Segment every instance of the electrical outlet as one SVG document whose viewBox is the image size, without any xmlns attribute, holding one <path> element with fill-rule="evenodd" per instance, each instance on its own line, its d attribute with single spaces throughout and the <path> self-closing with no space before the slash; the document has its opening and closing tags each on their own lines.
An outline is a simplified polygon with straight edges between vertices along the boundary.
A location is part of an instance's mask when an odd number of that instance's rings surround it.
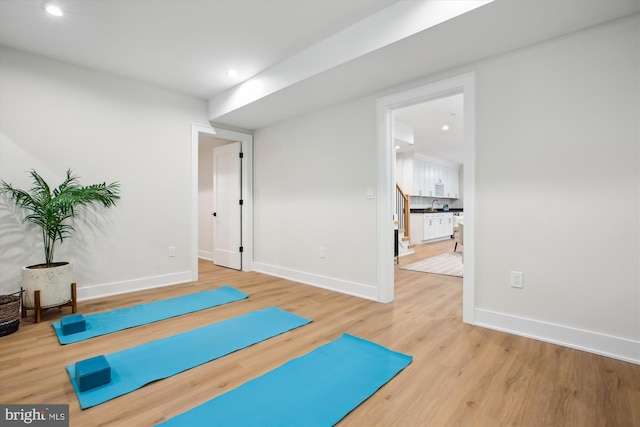
<svg viewBox="0 0 640 427">
<path fill-rule="evenodd" d="M 170 246 L 168 250 L 168 253 L 169 257 L 175 257 L 176 255 L 176 250 L 174 246 Z"/>
<path fill-rule="evenodd" d="M 523 273 L 521 272 L 515 271 L 511 271 L 510 279 L 510 283 L 511 287 L 516 288 L 523 288 Z"/>
<path fill-rule="evenodd" d="M 326 258 L 326 254 L 325 247 L 321 247 L 319 248 L 320 258 Z"/>
</svg>

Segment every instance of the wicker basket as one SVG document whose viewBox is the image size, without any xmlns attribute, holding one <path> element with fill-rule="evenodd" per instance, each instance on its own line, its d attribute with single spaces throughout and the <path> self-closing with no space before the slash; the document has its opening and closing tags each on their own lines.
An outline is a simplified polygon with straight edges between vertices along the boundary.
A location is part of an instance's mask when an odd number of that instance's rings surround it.
<svg viewBox="0 0 640 427">
<path fill-rule="evenodd" d="M 8 295 L 0 295 L 0 336 L 8 335 L 18 330 L 20 322 L 20 309 L 21 291 Z"/>
</svg>

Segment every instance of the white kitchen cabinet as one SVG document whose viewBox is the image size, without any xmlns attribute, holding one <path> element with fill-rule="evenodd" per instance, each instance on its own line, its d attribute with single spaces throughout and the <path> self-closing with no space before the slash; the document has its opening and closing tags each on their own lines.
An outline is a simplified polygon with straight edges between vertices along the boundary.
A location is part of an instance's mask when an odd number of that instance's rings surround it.
<svg viewBox="0 0 640 427">
<path fill-rule="evenodd" d="M 432 183 L 431 173 L 432 175 L 432 166 L 429 162 L 423 161 L 424 176 L 424 189 L 423 196 L 431 197 L 433 195 L 432 193 L 432 189 L 433 187 L 431 181 Z"/>
<path fill-rule="evenodd" d="M 455 169 L 446 168 L 444 178 L 444 197 L 449 198 L 459 198 L 459 171 Z"/>
<path fill-rule="evenodd" d="M 414 196 L 449 198 L 454 199 L 459 197 L 459 186 L 458 169 L 447 162 L 413 153 L 407 153 L 403 154 L 398 154 L 396 162 L 396 175 L 397 181 L 405 193 Z"/>
<path fill-rule="evenodd" d="M 427 190 L 425 175 L 425 162 L 419 159 L 414 159 L 414 191 L 415 195 L 423 196 L 427 194 L 426 192 Z"/>
<path fill-rule="evenodd" d="M 429 189 L 429 195 L 432 197 L 437 197 L 453 199 L 459 198 L 459 173 L 458 169 L 434 164 L 427 164 L 430 172 Z"/>
<path fill-rule="evenodd" d="M 411 233 L 410 234 L 410 244 L 419 244 L 423 242 L 424 238 L 423 231 L 424 233 L 424 214 L 418 213 L 411 213 L 410 216 Z"/>
<path fill-rule="evenodd" d="M 424 214 L 423 236 L 423 240 L 430 240 L 436 238 L 437 232 L 437 219 L 435 218 L 436 214 Z"/>
<path fill-rule="evenodd" d="M 448 213 L 443 216 L 443 229 L 442 231 L 444 236 L 453 236 L 454 234 L 454 228 L 453 213 Z"/>
<path fill-rule="evenodd" d="M 443 177 L 444 179 L 444 172 L 445 168 L 444 167 L 439 165 L 435 165 L 436 177 L 436 184 L 444 184 Z"/>
<path fill-rule="evenodd" d="M 449 193 L 449 198 L 460 198 L 459 181 L 459 170 L 450 169 L 448 193 Z"/>
<path fill-rule="evenodd" d="M 453 235 L 453 213 L 449 212 L 443 213 L 428 213 L 424 214 L 423 233 L 423 241 L 446 237 L 449 237 Z"/>
<path fill-rule="evenodd" d="M 449 168 L 443 168 L 443 185 L 444 183 L 443 189 L 444 195 L 443 197 L 449 198 L 451 193 L 451 178 L 452 172 L 453 170 Z"/>
<path fill-rule="evenodd" d="M 436 238 L 444 236 L 444 224 L 442 224 L 442 215 L 440 214 L 435 214 L 434 217 L 433 221 L 435 224 L 435 234 L 434 238 Z"/>
</svg>

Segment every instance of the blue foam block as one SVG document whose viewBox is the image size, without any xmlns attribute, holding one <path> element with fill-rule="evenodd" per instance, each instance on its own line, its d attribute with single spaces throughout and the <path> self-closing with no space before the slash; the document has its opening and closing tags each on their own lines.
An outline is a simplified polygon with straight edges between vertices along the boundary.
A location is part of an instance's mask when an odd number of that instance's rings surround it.
<svg viewBox="0 0 640 427">
<path fill-rule="evenodd" d="M 84 391 L 109 383 L 111 380 L 111 367 L 104 356 L 100 355 L 92 358 L 80 361 L 75 364 L 76 382 L 80 391 Z"/>
<path fill-rule="evenodd" d="M 86 327 L 86 322 L 82 314 L 70 315 L 72 316 L 63 317 L 60 322 L 63 335 L 68 335 L 80 332 L 85 331 Z"/>
</svg>

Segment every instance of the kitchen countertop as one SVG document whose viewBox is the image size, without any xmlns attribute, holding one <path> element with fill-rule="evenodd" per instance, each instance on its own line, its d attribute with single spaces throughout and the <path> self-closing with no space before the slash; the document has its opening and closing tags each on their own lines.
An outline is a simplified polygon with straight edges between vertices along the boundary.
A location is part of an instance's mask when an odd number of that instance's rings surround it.
<svg viewBox="0 0 640 427">
<path fill-rule="evenodd" d="M 432 211 L 427 208 L 410 208 L 410 213 L 437 213 L 448 212 L 446 211 L 445 211 L 441 208 L 437 208 Z M 451 208 L 447 211 L 449 212 L 456 213 L 462 213 L 464 209 L 458 208 Z"/>
</svg>

